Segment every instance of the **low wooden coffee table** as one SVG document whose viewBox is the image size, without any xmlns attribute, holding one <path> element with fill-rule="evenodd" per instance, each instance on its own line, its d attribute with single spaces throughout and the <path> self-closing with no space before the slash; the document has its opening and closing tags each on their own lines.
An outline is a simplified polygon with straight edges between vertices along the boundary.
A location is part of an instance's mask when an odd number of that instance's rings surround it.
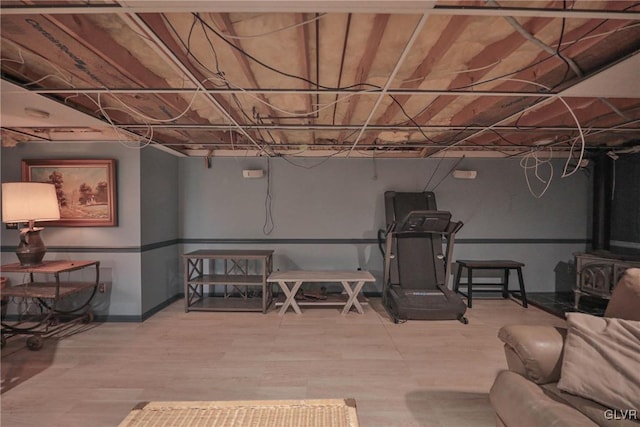
<svg viewBox="0 0 640 427">
<path fill-rule="evenodd" d="M 361 314 L 365 312 L 357 298 L 363 287 L 366 282 L 375 282 L 375 278 L 367 271 L 359 270 L 354 271 L 344 270 L 296 270 L 294 271 L 273 272 L 266 280 L 271 283 L 278 283 L 286 298 L 280 310 L 279 314 L 284 315 L 290 305 L 296 313 L 301 314 L 302 313 L 298 304 L 295 299 L 296 294 L 304 282 L 318 282 L 333 283 L 338 282 L 342 284 L 348 296 L 342 311 L 343 315 L 349 312 L 352 306 Z"/>
</svg>

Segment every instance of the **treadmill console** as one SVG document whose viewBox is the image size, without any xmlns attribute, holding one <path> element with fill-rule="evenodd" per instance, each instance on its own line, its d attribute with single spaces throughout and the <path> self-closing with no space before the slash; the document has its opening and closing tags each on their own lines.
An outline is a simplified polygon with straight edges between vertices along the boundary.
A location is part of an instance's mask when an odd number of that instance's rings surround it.
<svg viewBox="0 0 640 427">
<path fill-rule="evenodd" d="M 401 232 L 430 232 L 443 233 L 448 230 L 451 218 L 451 213 L 447 211 L 416 210 L 408 213 L 403 220 L 398 223 L 396 227 L 396 231 Z"/>
</svg>

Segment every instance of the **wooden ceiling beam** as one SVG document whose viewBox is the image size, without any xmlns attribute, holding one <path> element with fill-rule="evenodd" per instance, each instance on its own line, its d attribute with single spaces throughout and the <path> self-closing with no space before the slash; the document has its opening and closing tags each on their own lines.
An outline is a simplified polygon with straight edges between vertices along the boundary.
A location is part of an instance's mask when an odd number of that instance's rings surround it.
<svg viewBox="0 0 640 427">
<path fill-rule="evenodd" d="M 546 104 L 538 109 L 529 110 L 517 120 L 518 125 L 526 126 L 530 125 L 534 126 L 541 123 L 553 123 L 559 126 L 576 126 L 576 123 L 566 106 L 559 99 L 551 103 Z M 573 112 L 578 118 L 581 124 L 594 118 L 584 114 L 588 107 L 597 104 L 600 106 L 600 110 L 604 110 L 604 105 L 595 98 L 571 98 L 565 100 Z"/>
<path fill-rule="evenodd" d="M 526 132 L 511 131 L 495 133 L 489 133 L 479 136 L 474 142 L 489 144 L 500 142 L 500 136 L 510 140 L 517 139 L 516 142 L 522 142 L 523 135 L 529 141 L 538 141 L 550 137 L 554 137 L 560 134 L 571 135 L 577 135 L 577 126 L 573 117 L 564 104 L 559 100 L 543 106 L 539 109 L 531 110 L 518 121 L 518 125 L 524 127 L 552 123 L 556 126 L 573 126 L 575 130 L 562 132 L 556 131 L 545 134 L 532 135 Z M 608 104 L 597 98 L 572 98 L 566 100 L 573 112 L 578 118 L 583 132 L 588 133 L 591 126 L 599 122 L 599 127 L 605 126 L 616 127 L 628 121 L 612 110 Z M 627 111 L 632 117 L 640 105 L 640 101 L 635 99 L 626 99 L 616 101 L 616 108 L 621 111 Z M 604 116 L 607 125 L 601 123 Z"/>
<path fill-rule="evenodd" d="M 406 89 L 412 89 L 417 88 L 421 85 L 431 72 L 433 68 L 448 52 L 450 47 L 465 30 L 467 25 L 472 18 L 464 16 L 452 17 L 442 33 L 436 42 L 425 56 L 422 62 L 416 68 L 408 79 L 401 84 L 401 88 Z M 411 95 L 394 95 L 395 101 L 391 102 L 377 121 L 378 124 L 388 124 L 392 122 L 411 97 Z M 379 134 L 372 134 L 362 141 L 362 145 L 367 145 L 376 140 Z"/>
<path fill-rule="evenodd" d="M 483 97 L 469 104 L 451 118 L 451 123 L 458 123 L 475 124 L 488 122 L 492 124 L 503 123 L 506 118 L 528 108 L 532 100 L 525 98 L 517 98 L 506 104 L 502 98 Z M 550 82 L 546 85 L 552 85 L 560 79 L 564 73 L 565 67 L 559 60 L 555 61 L 546 52 L 542 52 L 531 64 L 539 63 L 538 65 L 524 70 L 508 78 L 537 82 Z M 563 35 L 565 40 L 575 40 L 597 27 L 600 32 L 611 31 L 624 26 L 625 22 L 615 22 L 608 21 L 599 23 L 589 22 Z M 564 54 L 570 57 L 574 57 L 580 53 L 584 52 L 601 41 L 599 37 L 582 41 L 574 44 L 563 50 Z M 506 81 L 493 88 L 498 91 L 516 91 L 536 87 L 540 87 L 518 81 Z M 464 141 L 475 141 L 480 132 Z"/>
<path fill-rule="evenodd" d="M 564 65 L 553 60 L 548 54 L 543 52 L 531 64 L 541 61 L 538 65 L 507 77 L 529 81 L 549 81 L 555 75 L 564 72 Z M 479 112 L 487 112 L 491 111 L 504 100 L 498 98 L 483 97 L 469 104 L 451 118 L 451 123 L 478 123 Z M 517 81 L 506 81 L 497 85 L 493 89 L 497 91 L 517 91 L 534 89 L 540 87 Z M 586 51 L 601 40 L 597 38 L 583 41 L 572 45 L 562 52 L 573 57 L 578 52 Z M 569 40 L 577 39 L 598 25 L 598 23 L 590 22 L 565 34 L 564 39 Z M 599 31 L 604 32 L 617 29 L 625 24 L 622 22 L 607 21 L 599 27 Z M 517 111 L 519 105 L 525 105 L 531 100 L 523 99 L 518 105 L 514 104 L 510 111 Z M 496 121 L 502 117 L 493 117 L 488 120 Z"/>
<path fill-rule="evenodd" d="M 3 27 L 3 37 L 13 36 L 19 32 L 20 36 L 15 38 L 20 41 L 13 40 L 17 47 L 23 51 L 39 57 L 46 62 L 51 76 L 58 76 L 61 81 L 65 81 L 70 87 L 89 84 L 103 86 L 111 86 L 125 84 L 130 85 L 132 82 L 103 60 L 101 56 L 44 16 L 35 16 L 25 19 L 13 21 L 10 28 Z M 81 96 L 57 95 L 58 99 L 69 105 L 74 104 L 76 108 L 88 114 L 101 119 L 107 116 L 116 124 L 121 121 L 129 122 L 133 119 L 137 123 L 146 123 L 145 119 L 126 109 L 115 100 L 109 103 L 103 97 L 101 101 L 102 112 L 98 106 L 96 99 Z M 118 98 L 133 109 L 148 115 L 162 113 L 161 109 L 156 109 L 157 102 L 149 103 L 149 97 L 145 96 L 126 95 Z M 33 81 L 41 80 L 42 75 L 38 75 Z M 62 70 L 69 75 L 61 75 Z M 29 76 L 36 73 L 27 73 Z"/>
<path fill-rule="evenodd" d="M 228 41 L 241 50 L 244 50 L 240 40 L 235 38 L 239 36 L 235 30 L 235 29 L 228 13 L 219 13 L 215 14 L 209 14 L 209 15 L 217 27 L 223 32 L 234 38 Z M 242 71 L 243 74 L 252 87 L 260 88 L 260 86 L 248 60 L 247 56 L 243 54 L 237 49 L 231 49 L 231 50 Z M 262 102 L 271 117 L 277 117 L 278 115 L 270 105 L 269 101 L 264 94 L 258 93 L 256 95 Z M 282 132 L 278 133 L 281 142 L 287 142 L 286 135 Z M 274 119 L 270 119 L 277 123 L 278 121 Z"/>
<path fill-rule="evenodd" d="M 43 16 L 36 16 L 23 19 L 18 19 L 11 23 L 11 26 L 3 26 L 2 37 L 11 39 L 21 49 L 38 56 L 47 62 L 51 75 L 59 77 L 60 81 L 66 82 L 67 87 L 75 88 L 75 79 L 83 83 L 98 87 L 105 87 L 117 84 L 132 84 L 112 67 L 104 67 L 103 59 L 92 50 L 62 30 L 56 25 Z M 62 71 L 72 77 L 70 82 L 62 72 Z M 23 64 L 23 67 L 27 68 L 32 64 Z"/>
<path fill-rule="evenodd" d="M 307 81 L 313 81 L 311 74 L 311 65 L 309 59 L 309 41 L 310 37 L 308 25 L 304 24 L 305 19 L 304 14 L 296 14 L 296 22 L 297 26 L 299 47 L 298 47 L 300 67 Z M 313 95 L 311 94 L 305 97 L 307 113 L 311 113 L 314 109 L 313 100 Z M 313 123 L 313 119 L 318 113 L 305 117 L 305 122 L 309 124 Z M 315 131 L 310 131 L 311 135 L 311 141 L 316 142 L 316 135 Z M 319 76 L 315 75 L 315 81 L 319 83 Z M 307 88 L 311 90 L 311 85 L 306 83 Z M 319 49 L 319 45 L 316 43 L 316 49 Z M 318 31 L 318 27 L 316 25 L 316 31 Z"/>
<path fill-rule="evenodd" d="M 625 118 L 618 113 L 620 112 L 629 119 L 627 121 L 640 120 L 640 99 L 626 99 L 606 100 L 612 105 L 606 104 L 602 99 L 598 100 L 606 105 L 604 111 L 608 112 L 598 115 L 584 125 L 589 127 L 602 126 L 615 126 L 622 121 L 625 122 Z M 619 111 L 615 111 L 612 106 L 616 109 Z"/>
<path fill-rule="evenodd" d="M 366 82 L 376 55 L 383 37 L 386 28 L 390 18 L 389 14 L 379 14 L 374 17 L 374 22 L 371 28 L 366 46 L 356 70 L 354 79 L 354 83 L 362 83 Z M 349 101 L 347 110 L 341 122 L 343 124 L 350 124 L 359 101 L 359 96 L 355 95 Z M 338 143 L 343 143 L 347 134 L 341 131 L 338 138 Z"/>
<path fill-rule="evenodd" d="M 433 67 L 437 65 L 447 53 L 452 45 L 466 29 L 467 24 L 470 22 L 471 18 L 467 17 L 452 17 L 441 35 L 436 42 L 425 56 L 423 60 L 413 72 L 409 78 L 401 84 L 401 88 L 408 89 L 419 88 L 420 86 L 432 71 Z M 404 107 L 406 103 L 411 97 L 410 95 L 395 95 L 396 102 L 392 102 L 387 108 L 378 121 L 379 124 L 389 124 L 400 111 L 400 106 Z"/>
<path fill-rule="evenodd" d="M 304 76 L 307 81 L 312 81 L 309 57 L 309 29 L 308 25 L 303 25 L 305 19 L 303 14 L 296 14 L 295 17 L 297 26 L 299 48 L 298 48 L 300 67 Z M 313 109 L 312 95 L 310 94 L 306 99 L 307 112 L 311 112 Z M 311 90 L 311 84 L 306 83 L 307 88 Z M 320 76 L 315 76 L 317 82 Z M 310 123 L 310 119 L 306 121 Z"/>
<path fill-rule="evenodd" d="M 139 16 L 142 21 L 167 47 L 190 73 L 197 79 L 199 83 L 206 86 L 203 82 L 207 79 L 191 62 L 184 50 L 177 42 L 166 26 L 161 15 L 157 14 L 143 14 Z M 231 118 L 239 124 L 243 124 L 244 120 L 236 110 L 224 97 L 218 95 L 212 94 L 213 99 L 228 113 Z"/>
<path fill-rule="evenodd" d="M 486 47 L 471 59 L 467 65 L 468 69 L 476 69 L 476 71 L 459 74 L 452 80 L 448 87 L 449 90 L 461 88 L 479 81 L 493 70 L 493 67 L 489 68 L 481 68 L 489 64 L 496 63 L 510 55 L 527 42 L 527 40 L 514 34 Z M 438 96 L 429 106 L 413 119 L 418 123 L 425 123 L 436 116 L 457 98 L 450 96 Z M 534 34 L 549 24 L 551 20 L 544 18 L 536 18 L 531 20 L 524 26 Z"/>
<path fill-rule="evenodd" d="M 572 106 L 573 110 L 580 118 L 582 130 L 590 142 L 597 135 L 601 138 L 611 137 L 616 140 L 618 136 L 624 133 L 635 133 L 640 136 L 640 130 L 625 129 L 624 125 L 626 121 L 614 112 L 605 113 L 609 106 L 596 99 L 584 99 L 584 104 Z M 571 142 L 571 138 L 578 136 L 577 126 L 574 130 L 558 131 L 549 132 L 532 135 L 524 131 L 518 132 L 512 130 L 486 133 L 475 138 L 474 142 L 486 145 L 498 144 L 505 139 L 515 143 L 533 145 L 537 142 L 549 139 L 549 144 L 553 144 L 553 140 L 558 140 L 559 137 L 564 136 L 566 141 Z M 565 123 L 570 121 L 575 127 L 575 123 L 564 105 L 555 103 L 549 106 L 553 108 L 541 112 L 539 120 L 537 113 L 535 122 L 546 123 L 551 119 L 556 119 Z M 617 107 L 626 112 L 631 116 L 637 117 L 637 113 L 640 109 L 640 103 L 635 100 L 624 100 L 624 106 L 618 103 Z M 591 126 L 602 121 L 604 117 L 606 125 L 598 126 L 598 131 L 592 131 Z M 611 130 L 603 130 L 601 126 L 609 126 Z"/>
<path fill-rule="evenodd" d="M 105 31 L 97 30 L 91 22 L 66 15 L 53 15 L 46 18 L 51 22 L 98 56 L 107 64 L 112 67 L 127 80 L 141 87 L 167 87 L 167 83 L 164 79 L 158 76 L 146 67 L 128 50 L 120 47 L 118 43 Z M 193 111 L 187 111 L 190 105 L 182 97 L 175 94 L 165 94 L 161 93 L 148 96 L 133 96 L 140 104 L 165 106 L 172 109 L 174 117 L 187 112 L 183 117 L 190 122 L 200 124 L 205 124 L 209 122 Z M 166 109 L 162 108 L 160 112 L 164 113 L 168 117 L 161 117 L 162 121 L 170 118 Z M 222 133 L 216 133 L 215 137 L 223 137 Z M 188 133 L 184 133 L 185 139 L 190 137 Z M 127 57 L 122 57 L 124 52 Z M 114 101 L 115 106 L 119 101 Z"/>
<path fill-rule="evenodd" d="M 412 75 L 401 84 L 402 89 L 412 89 L 419 88 L 431 72 L 434 66 L 439 63 L 449 50 L 451 46 L 460 36 L 464 31 L 472 18 L 468 16 L 452 16 L 447 25 L 436 42 L 425 56 L 423 60 L 413 72 Z M 397 114 L 402 110 L 412 95 L 396 95 L 385 111 L 380 117 L 376 123 L 387 124 L 392 122 Z M 371 144 L 379 135 L 373 134 L 363 141 L 363 145 Z M 479 2 L 473 1 L 468 6 L 476 5 Z M 406 122 L 412 122 L 405 116 Z"/>
</svg>

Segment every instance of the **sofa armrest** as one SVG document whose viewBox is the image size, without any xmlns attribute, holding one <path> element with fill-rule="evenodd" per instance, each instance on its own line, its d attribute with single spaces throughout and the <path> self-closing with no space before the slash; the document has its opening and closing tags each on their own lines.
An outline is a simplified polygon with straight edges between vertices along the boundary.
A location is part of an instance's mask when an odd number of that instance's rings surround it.
<svg viewBox="0 0 640 427">
<path fill-rule="evenodd" d="M 505 344 L 505 353 L 509 369 L 522 375 L 537 384 L 544 384 L 559 381 L 564 341 L 567 333 L 567 329 L 548 326 L 516 325 L 501 327 L 498 336 Z"/>
</svg>

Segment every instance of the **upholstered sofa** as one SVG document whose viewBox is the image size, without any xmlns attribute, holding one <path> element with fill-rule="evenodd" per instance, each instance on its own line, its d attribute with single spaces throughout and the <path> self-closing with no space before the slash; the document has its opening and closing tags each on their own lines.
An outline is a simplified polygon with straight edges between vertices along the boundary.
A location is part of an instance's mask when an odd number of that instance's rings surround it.
<svg viewBox="0 0 640 427">
<path fill-rule="evenodd" d="M 496 425 L 501 426 L 516 426 L 520 427 L 539 426 L 629 426 L 638 427 L 640 423 L 640 269 L 628 269 L 615 288 L 603 318 L 577 313 L 567 313 L 567 328 L 556 328 L 549 326 L 511 325 L 501 328 L 498 335 L 504 346 L 508 369 L 498 374 L 490 392 L 490 400 L 496 413 Z"/>
</svg>

